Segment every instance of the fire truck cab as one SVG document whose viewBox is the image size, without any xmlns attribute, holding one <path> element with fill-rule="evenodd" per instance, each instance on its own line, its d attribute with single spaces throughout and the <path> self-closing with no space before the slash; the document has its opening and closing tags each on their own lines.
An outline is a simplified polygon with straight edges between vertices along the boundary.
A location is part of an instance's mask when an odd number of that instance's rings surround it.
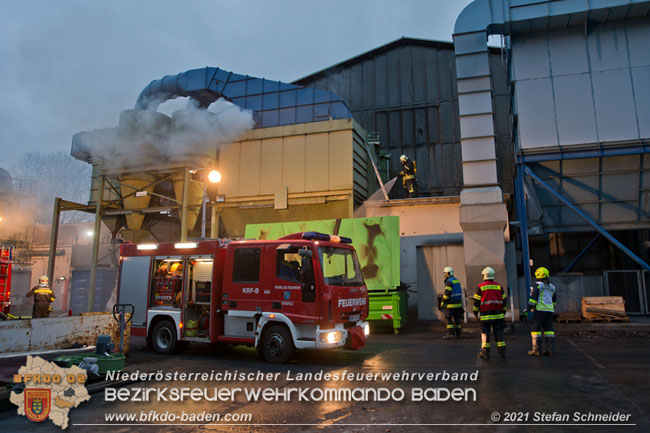
<svg viewBox="0 0 650 433">
<path fill-rule="evenodd" d="M 286 362 L 292 355 L 294 349 L 329 349 L 338 348 L 361 349 L 370 328 L 364 320 L 368 314 L 368 297 L 356 254 L 350 239 L 314 232 L 292 234 L 278 240 L 248 240 L 234 241 L 212 240 L 180 243 L 134 244 L 126 243 L 122 245 L 118 291 L 118 303 L 135 305 L 131 334 L 145 336 L 149 345 L 160 354 L 180 351 L 190 342 L 241 344 L 256 347 L 259 353 L 269 362 Z"/>
</svg>

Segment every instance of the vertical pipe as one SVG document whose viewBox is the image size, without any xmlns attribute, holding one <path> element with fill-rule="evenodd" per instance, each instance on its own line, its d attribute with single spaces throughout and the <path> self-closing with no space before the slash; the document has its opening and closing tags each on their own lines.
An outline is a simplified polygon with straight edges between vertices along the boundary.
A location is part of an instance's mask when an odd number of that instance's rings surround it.
<svg viewBox="0 0 650 433">
<path fill-rule="evenodd" d="M 61 198 L 56 197 L 54 201 L 53 217 L 52 222 L 49 256 L 48 261 L 48 268 L 47 275 L 50 282 L 53 282 L 54 275 L 55 259 L 55 255 L 57 242 L 58 238 L 60 210 L 60 204 Z"/>
<path fill-rule="evenodd" d="M 181 237 L 180 241 L 183 242 L 187 241 L 187 202 L 189 198 L 189 187 L 190 177 L 189 170 L 185 167 L 184 172 L 183 188 L 182 199 L 181 224 Z"/>
<path fill-rule="evenodd" d="M 93 312 L 94 308 L 94 303 L 96 282 L 97 266 L 99 250 L 99 246 L 101 227 L 101 207 L 104 189 L 104 176 L 100 176 L 99 179 L 100 180 L 97 192 L 95 220 L 93 235 L 93 244 L 90 275 L 88 293 L 87 312 Z"/>
<path fill-rule="evenodd" d="M 523 269 L 525 280 L 525 285 L 523 293 L 520 293 L 521 299 L 527 299 L 527 294 L 532 282 L 530 267 L 530 258 L 528 232 L 527 221 L 527 211 L 524 184 L 524 171 L 522 163 L 517 163 L 517 176 L 515 181 L 517 216 L 520 222 L 520 235 L 523 260 Z"/>
</svg>

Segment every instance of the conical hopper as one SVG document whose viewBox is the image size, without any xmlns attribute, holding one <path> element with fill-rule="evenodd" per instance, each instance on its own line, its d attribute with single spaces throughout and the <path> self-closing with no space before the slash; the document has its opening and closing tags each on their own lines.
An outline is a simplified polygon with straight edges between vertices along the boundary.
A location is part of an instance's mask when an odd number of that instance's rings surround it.
<svg viewBox="0 0 650 433">
<path fill-rule="evenodd" d="M 125 210 L 148 208 L 151 197 L 150 193 L 153 191 L 153 186 L 143 189 L 155 180 L 154 176 L 143 174 L 126 174 L 119 177 L 121 193 L 123 198 L 123 206 Z M 137 230 L 141 229 L 144 218 L 144 214 L 134 213 L 126 215 L 127 228 L 131 230 Z M 149 193 L 141 197 L 137 197 L 135 192 L 144 190 Z"/>
<path fill-rule="evenodd" d="M 200 210 L 199 204 L 201 206 L 203 195 L 203 188 L 201 183 L 189 180 L 189 196 L 187 200 L 187 206 L 198 206 L 196 207 L 187 209 L 187 229 L 192 230 L 196 223 Z M 176 198 L 182 204 L 183 192 L 184 173 L 178 173 L 173 176 L 174 189 Z"/>
<path fill-rule="evenodd" d="M 112 234 L 114 238 L 117 233 L 125 224 L 125 220 L 124 215 L 113 215 L 109 216 L 103 216 L 102 221 Z"/>
<path fill-rule="evenodd" d="M 122 229 L 120 233 L 121 233 L 123 239 L 130 242 L 135 243 L 141 243 L 146 241 L 148 237 L 149 233 L 144 230 L 136 230 Z"/>
</svg>

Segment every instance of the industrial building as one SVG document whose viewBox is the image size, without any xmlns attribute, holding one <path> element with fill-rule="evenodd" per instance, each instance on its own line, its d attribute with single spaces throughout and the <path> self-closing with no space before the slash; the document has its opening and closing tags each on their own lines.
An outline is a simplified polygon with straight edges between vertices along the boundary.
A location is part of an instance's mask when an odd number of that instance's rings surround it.
<svg viewBox="0 0 650 433">
<path fill-rule="evenodd" d="M 496 108 L 491 102 L 493 89 L 487 43 L 488 35 L 504 35 L 511 98 L 512 134 L 515 147 L 517 240 L 520 253 L 518 272 L 526 281 L 518 285 L 523 292 L 530 284 L 529 257 L 535 266 L 545 265 L 551 269 L 563 300 L 559 311 L 577 311 L 576 304 L 582 296 L 619 295 L 625 297 L 627 313 L 648 314 L 648 217 L 646 159 L 650 119 L 650 2 L 631 0 L 576 1 L 572 0 L 475 0 L 458 16 L 454 32 L 463 156 L 464 189 L 461 195 L 461 211 L 464 205 L 462 196 L 481 198 L 470 205 L 496 209 L 500 205 L 502 185 L 492 182 L 493 197 L 487 197 L 484 186 L 493 178 L 498 167 L 493 128 Z M 496 234 L 489 243 L 479 242 L 480 248 L 493 248 Z M 466 259 L 468 238 L 465 230 Z"/>
<path fill-rule="evenodd" d="M 532 266 L 547 266 L 561 293 L 560 311 L 578 311 L 581 296 L 624 295 L 630 313 L 647 314 L 650 285 L 648 259 L 648 193 L 645 158 L 650 137 L 650 30 L 648 1 L 476 0 L 457 19 L 452 43 L 402 38 L 288 84 L 206 67 L 154 81 L 141 93 L 134 110 L 123 111 L 118 128 L 78 133 L 73 140 L 72 155 L 94 166 L 93 196 L 86 210 L 96 212 L 114 233 L 132 241 L 200 238 L 208 227 L 214 236 L 242 237 L 247 224 L 400 215 L 401 279 L 417 292 L 408 302 L 422 320 L 436 317 L 435 293 L 442 292 L 441 268 L 451 264 L 466 289 L 477 285 L 482 267 L 492 265 L 515 299 L 515 316 L 525 305 Z M 170 118 L 155 111 L 161 100 L 189 95 L 203 110 L 222 96 L 252 115 L 252 126 L 225 145 L 199 146 L 202 152 L 174 153 L 158 147 L 183 126 L 178 115 Z M 383 181 L 396 177 L 401 153 L 417 161 L 419 196 L 406 200 L 397 184 L 386 201 L 380 194 L 370 159 L 376 162 Z M 200 183 L 191 181 L 193 168 L 218 165 L 224 176 L 207 217 Z M 126 158 L 131 164 L 117 164 L 111 146 L 125 138 L 138 158 Z M 488 35 L 502 35 L 503 47 L 487 47 Z"/>
</svg>

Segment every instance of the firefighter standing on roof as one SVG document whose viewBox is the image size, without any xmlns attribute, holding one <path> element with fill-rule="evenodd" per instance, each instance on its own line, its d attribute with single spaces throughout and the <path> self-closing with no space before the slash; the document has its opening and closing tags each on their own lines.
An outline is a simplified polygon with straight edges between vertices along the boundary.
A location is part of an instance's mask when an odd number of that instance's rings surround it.
<svg viewBox="0 0 650 433">
<path fill-rule="evenodd" d="M 412 198 L 416 196 L 417 192 L 416 165 L 415 161 L 411 161 L 406 155 L 401 155 L 400 160 L 401 165 L 402 169 L 399 174 L 402 179 L 402 184 L 407 197 Z"/>
<path fill-rule="evenodd" d="M 474 305 L 473 310 L 476 317 L 480 312 L 482 342 L 481 349 L 477 356 L 479 358 L 489 359 L 491 345 L 490 340 L 490 330 L 493 330 L 500 359 L 505 358 L 506 346 L 503 335 L 503 331 L 505 326 L 505 313 L 507 301 L 507 296 L 502 286 L 495 281 L 495 273 L 494 269 L 488 266 L 482 270 L 483 279 L 483 283 L 479 284 L 474 295 Z"/>
<path fill-rule="evenodd" d="M 547 356 L 555 356 L 555 334 L 553 328 L 553 324 L 554 308 L 556 304 L 556 290 L 554 285 L 549 283 L 549 273 L 548 269 L 544 267 L 540 267 L 535 272 L 536 281 L 535 286 L 531 287 L 530 298 L 528 302 L 528 309 L 533 311 L 533 321 L 531 334 L 532 340 L 532 349 L 528 351 L 528 355 L 533 356 L 540 356 L 542 353 Z M 546 341 L 546 349 L 541 353 L 542 343 L 542 330 Z"/>
<path fill-rule="evenodd" d="M 448 334 L 442 338 L 446 339 L 461 338 L 463 309 L 462 306 L 462 290 L 459 279 L 455 278 L 453 268 L 446 266 L 443 271 L 445 279 L 445 290 L 440 307 L 444 310 L 447 321 L 447 328 Z"/>
<path fill-rule="evenodd" d="M 34 297 L 34 303 L 32 315 L 33 318 L 47 318 L 51 309 L 50 303 L 54 301 L 55 297 L 52 290 L 49 285 L 49 280 L 47 276 L 41 276 L 39 279 L 39 285 L 34 287 L 27 293 L 26 297 Z"/>
</svg>

